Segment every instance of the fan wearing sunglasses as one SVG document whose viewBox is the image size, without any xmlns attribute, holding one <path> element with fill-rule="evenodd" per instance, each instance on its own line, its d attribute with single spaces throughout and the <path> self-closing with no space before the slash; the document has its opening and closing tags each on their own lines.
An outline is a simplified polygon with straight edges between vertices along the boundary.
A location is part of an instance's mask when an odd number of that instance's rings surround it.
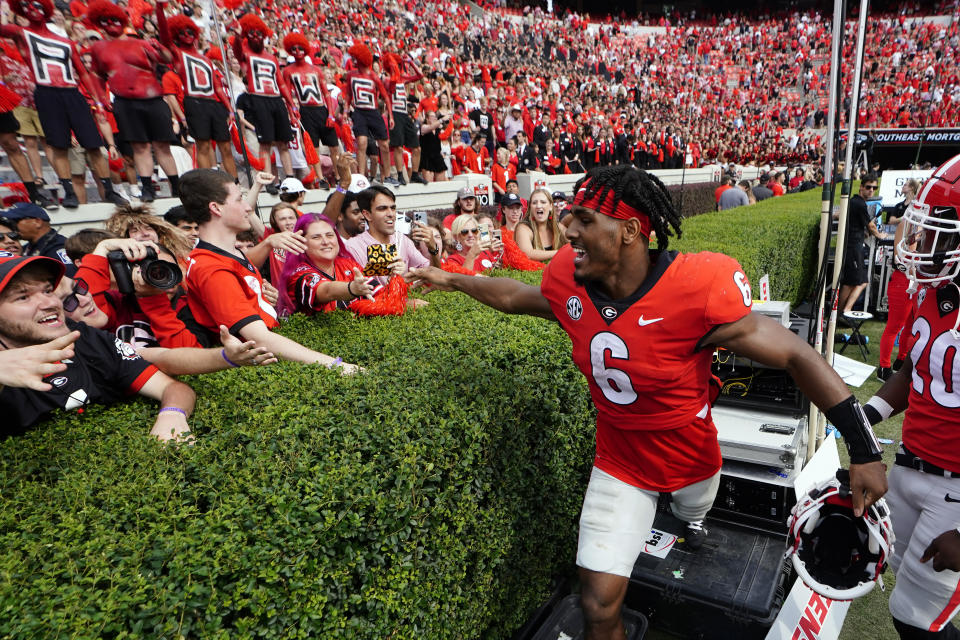
<svg viewBox="0 0 960 640">
<path fill-rule="evenodd" d="M 450 254 L 448 261 L 467 268 L 479 273 L 499 264 L 503 247 L 501 241 L 494 238 L 490 241 L 482 241 L 479 234 L 480 229 L 477 217 L 469 214 L 462 214 L 454 219 L 451 229 L 454 237 L 456 251 Z"/>
<path fill-rule="evenodd" d="M 838 308 L 841 314 L 850 311 L 867 284 L 865 235 L 868 233 L 878 239 L 886 239 L 887 235 L 878 230 L 868 211 L 866 199 L 877 195 L 878 179 L 876 174 L 871 172 L 863 176 L 858 194 L 853 196 L 849 202 L 845 249 Z"/>
<path fill-rule="evenodd" d="M 22 251 L 21 237 L 14 224 L 5 219 L 0 218 L 0 251 L 6 252 L 16 256 L 22 256 Z"/>
</svg>

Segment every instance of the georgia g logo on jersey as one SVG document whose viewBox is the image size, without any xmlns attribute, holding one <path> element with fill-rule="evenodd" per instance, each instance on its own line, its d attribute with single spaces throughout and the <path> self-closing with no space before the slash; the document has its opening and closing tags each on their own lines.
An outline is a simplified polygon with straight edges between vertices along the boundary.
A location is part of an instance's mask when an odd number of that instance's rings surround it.
<svg viewBox="0 0 960 640">
<path fill-rule="evenodd" d="M 40 85 L 53 85 L 60 80 L 69 85 L 77 85 L 71 61 L 72 49 L 68 43 L 55 39 L 45 37 L 24 29 L 23 32 L 36 82 Z"/>
<path fill-rule="evenodd" d="M 368 109 L 376 109 L 376 101 L 375 84 L 371 79 L 358 76 L 351 77 L 351 89 L 353 93 L 353 100 L 355 108 Z"/>
</svg>

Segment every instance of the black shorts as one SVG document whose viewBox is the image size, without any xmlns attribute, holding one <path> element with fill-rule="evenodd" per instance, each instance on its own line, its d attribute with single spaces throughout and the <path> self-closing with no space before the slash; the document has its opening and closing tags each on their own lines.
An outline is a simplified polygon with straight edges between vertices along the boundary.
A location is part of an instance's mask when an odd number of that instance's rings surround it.
<svg viewBox="0 0 960 640">
<path fill-rule="evenodd" d="M 419 137 L 419 132 L 416 124 L 413 120 L 407 113 L 393 112 L 394 126 L 390 133 L 390 146 L 395 148 L 400 147 L 405 147 L 411 149 L 419 148 L 420 144 Z"/>
<path fill-rule="evenodd" d="M 12 111 L 8 111 L 0 113 L 0 133 L 17 133 L 19 129 L 19 122 Z"/>
<path fill-rule="evenodd" d="M 210 140 L 221 142 L 230 140 L 230 136 L 227 123 L 230 114 L 226 107 L 220 102 L 216 100 L 201 98 L 185 97 L 183 103 L 185 115 L 190 134 L 195 140 Z"/>
<path fill-rule="evenodd" d="M 866 255 L 865 247 L 862 241 L 857 240 L 845 250 L 844 262 L 841 280 L 841 285 L 856 286 L 867 282 L 867 271 L 865 263 Z"/>
<path fill-rule="evenodd" d="M 42 86 L 37 86 L 34 92 L 35 104 L 47 143 L 53 148 L 68 149 L 72 146 L 71 132 L 83 149 L 99 149 L 104 143 L 86 100 L 76 88 L 61 88 Z M 169 125 L 169 115 L 167 121 Z"/>
<path fill-rule="evenodd" d="M 135 99 L 116 97 L 114 101 L 113 110 L 120 136 L 129 143 L 164 142 L 172 143 L 177 141 L 172 126 L 172 113 L 169 106 L 162 97 L 143 99 Z"/>
<path fill-rule="evenodd" d="M 351 115 L 353 126 L 354 137 L 368 137 L 377 140 L 384 140 L 388 138 L 387 129 L 383 117 L 377 110 L 371 109 L 355 109 Z"/>
<path fill-rule="evenodd" d="M 262 143 L 271 142 L 289 142 L 293 140 L 293 133 L 286 105 L 281 97 L 272 97 L 247 94 L 250 109 L 244 114 L 246 119 L 254 125 L 258 141 Z"/>
<path fill-rule="evenodd" d="M 314 146 L 325 145 L 329 147 L 335 147 L 339 145 L 339 141 L 335 129 L 327 126 L 328 110 L 326 106 L 320 106 L 301 106 L 300 114 L 301 116 L 301 124 L 305 132 L 309 134 Z"/>
</svg>

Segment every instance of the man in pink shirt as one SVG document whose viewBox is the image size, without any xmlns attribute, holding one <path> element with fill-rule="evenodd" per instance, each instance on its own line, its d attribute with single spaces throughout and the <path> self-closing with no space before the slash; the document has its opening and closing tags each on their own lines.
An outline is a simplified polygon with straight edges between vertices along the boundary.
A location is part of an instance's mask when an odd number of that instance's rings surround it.
<svg viewBox="0 0 960 640">
<path fill-rule="evenodd" d="M 432 233 L 427 227 L 414 222 L 410 238 L 396 230 L 397 208 L 394 193 L 387 188 L 379 185 L 374 185 L 357 194 L 357 201 L 362 215 L 367 223 L 367 230 L 357 236 L 343 240 L 353 259 L 362 266 L 367 265 L 367 248 L 372 245 L 397 245 L 398 262 L 404 263 L 397 266 L 398 275 L 403 275 L 411 268 L 420 268 L 432 265 L 439 268 L 441 264 L 439 252 Z M 429 261 L 417 248 L 416 243 L 424 243 L 430 256 Z M 389 278 L 380 276 L 381 283 L 386 285 Z"/>
</svg>

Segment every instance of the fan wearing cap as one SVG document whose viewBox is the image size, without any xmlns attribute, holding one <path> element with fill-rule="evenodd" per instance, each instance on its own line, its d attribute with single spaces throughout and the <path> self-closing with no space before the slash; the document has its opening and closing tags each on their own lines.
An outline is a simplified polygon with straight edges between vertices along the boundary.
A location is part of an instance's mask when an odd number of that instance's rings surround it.
<svg viewBox="0 0 960 640">
<path fill-rule="evenodd" d="M 180 13 L 168 19 L 166 15 L 167 0 L 157 0 L 156 20 L 161 43 L 174 52 L 173 67 L 183 83 L 183 108 L 190 134 L 196 141 L 197 165 L 201 168 L 216 167 L 216 153 L 212 143 L 219 149 L 225 171 L 236 177 L 237 171 L 230 145 L 229 123 L 232 117 L 232 106 L 219 77 L 219 72 L 208 57 L 202 54 L 196 46 L 201 31 L 199 26 L 190 18 Z"/>
<path fill-rule="evenodd" d="M 22 239 L 26 240 L 27 244 L 23 249 L 23 256 L 44 256 L 60 261 L 72 274 L 75 268 L 64 247 L 67 239 L 50 226 L 50 217 L 43 208 L 31 203 L 17 203 L 3 213 L 3 217 L 16 225 L 16 230 Z"/>
<path fill-rule="evenodd" d="M 578 182 L 567 234 L 568 241 L 546 268 L 540 288 L 507 278 L 474 278 L 432 269 L 413 269 L 407 278 L 445 290 L 461 291 L 492 307 L 508 313 L 533 315 L 557 321 L 572 339 L 572 358 L 587 380 L 597 412 L 596 457 L 583 505 L 577 558 L 582 586 L 581 597 L 589 639 L 623 638 L 620 611 L 631 572 L 653 522 L 659 492 L 672 493 L 674 515 L 686 522 L 685 545 L 695 551 L 708 539 L 704 520 L 719 487 L 721 456 L 710 408 L 717 391 L 710 368 L 714 349 L 720 346 L 768 365 L 786 370 L 845 436 L 851 455 L 851 480 L 854 508 L 860 512 L 887 491 L 879 445 L 853 396 L 832 368 L 804 341 L 771 319 L 751 312 L 752 296 L 748 280 L 737 261 L 716 253 L 685 254 L 668 251 L 669 236 L 680 233 L 680 219 L 666 187 L 656 177 L 628 165 L 594 169 Z M 655 229 L 659 249 L 650 251 L 648 238 Z"/>
<path fill-rule="evenodd" d="M 106 201 L 119 205 L 126 204 L 125 200 L 113 190 L 107 161 L 101 151 L 103 140 L 87 101 L 77 88 L 81 84 L 98 109 L 109 111 L 111 107 L 96 82 L 92 80 L 73 42 L 49 29 L 46 24 L 54 12 L 53 2 L 49 0 L 16 0 L 10 4 L 12 11 L 28 21 L 28 26 L 22 27 L 15 24 L 0 25 L 0 37 L 15 41 L 22 58 L 29 63 L 35 85 L 34 100 L 47 144 L 52 151 L 51 163 L 64 191 L 63 207 L 76 208 L 79 202 L 72 183 L 68 153 L 74 138 L 85 151 L 94 173 L 103 186 Z"/>
<path fill-rule="evenodd" d="M 19 435 L 56 409 L 81 410 L 88 404 L 113 404 L 135 393 L 160 401 L 161 407 L 150 434 L 162 440 L 181 439 L 189 434 L 188 418 L 194 407 L 195 395 L 190 387 L 173 379 L 139 356 L 134 349 L 108 333 L 93 329 L 84 324 L 67 321 L 56 289 L 64 270 L 62 263 L 43 257 L 0 258 L 0 349 L 16 350 L 43 344 L 78 331 L 73 357 L 61 362 L 67 368 L 44 375 L 41 385 L 50 385 L 49 390 L 38 390 L 38 384 L 31 387 L 5 387 L 0 390 L 0 409 L 5 417 L 0 436 Z"/>
<path fill-rule="evenodd" d="M 126 11 L 108 0 L 94 0 L 87 8 L 87 20 L 102 30 L 106 39 L 92 43 L 90 50 L 93 63 L 91 68 L 103 80 L 114 97 L 113 110 L 121 138 L 133 147 L 134 165 L 141 184 L 141 201 L 152 202 L 156 196 L 152 178 L 154 167 L 154 153 L 158 163 L 170 180 L 172 195 L 176 198 L 178 181 L 177 168 L 170 150 L 170 144 L 176 141 L 172 126 L 172 113 L 163 98 L 163 89 L 155 71 L 157 64 L 169 64 L 172 60 L 169 52 L 155 41 L 147 41 L 125 35 L 125 29 L 129 22 Z"/>
</svg>

